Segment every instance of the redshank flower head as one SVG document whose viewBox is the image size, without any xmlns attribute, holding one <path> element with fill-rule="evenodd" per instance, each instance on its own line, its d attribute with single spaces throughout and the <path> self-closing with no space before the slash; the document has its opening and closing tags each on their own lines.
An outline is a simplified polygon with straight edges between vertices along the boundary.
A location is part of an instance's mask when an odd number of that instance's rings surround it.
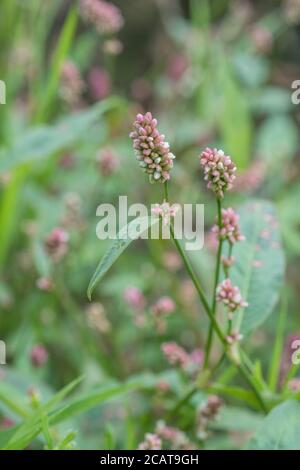
<svg viewBox="0 0 300 470">
<path fill-rule="evenodd" d="M 204 178 L 207 182 L 207 187 L 213 190 L 218 198 L 224 198 L 224 192 L 232 188 L 235 177 L 236 167 L 235 165 L 229 156 L 225 155 L 224 151 L 216 149 L 207 148 L 200 154 L 200 164 L 204 171 Z"/>
<path fill-rule="evenodd" d="M 152 209 L 152 213 L 161 217 L 164 225 L 169 225 L 171 220 L 171 217 L 175 217 L 179 210 L 180 210 L 180 206 L 177 204 L 170 205 L 169 203 L 164 201 L 163 204 L 155 204 L 153 208 Z"/>
<path fill-rule="evenodd" d="M 118 7 L 109 2 L 102 0 L 80 0 L 80 11 L 82 16 L 85 21 L 94 25 L 99 33 L 104 34 L 112 34 L 117 32 L 123 27 L 124 21 L 121 12 Z"/>
<path fill-rule="evenodd" d="M 48 353 L 46 349 L 43 345 L 39 344 L 33 346 L 30 352 L 30 357 L 32 365 L 36 367 L 40 367 L 44 365 L 47 362 L 48 358 Z"/>
<path fill-rule="evenodd" d="M 47 236 L 45 240 L 45 248 L 48 254 L 53 260 L 55 262 L 59 262 L 66 254 L 68 250 L 69 239 L 69 235 L 62 227 L 57 227 L 52 230 Z"/>
<path fill-rule="evenodd" d="M 170 151 L 169 143 L 165 141 L 165 136 L 158 131 L 157 126 L 157 120 L 153 118 L 151 113 L 147 112 L 146 114 L 138 114 L 133 125 L 134 130 L 129 134 L 133 142 L 133 147 L 135 151 L 137 159 L 140 163 L 140 166 L 144 172 L 148 174 L 150 183 L 159 182 L 164 183 L 170 179 L 170 171 L 173 166 L 173 161 L 175 157 Z"/>
<path fill-rule="evenodd" d="M 238 309 L 247 307 L 248 303 L 244 301 L 242 297 L 239 289 L 237 286 L 233 286 L 229 277 L 219 284 L 217 288 L 216 295 L 217 301 L 222 302 L 228 309 L 231 314 Z"/>
<path fill-rule="evenodd" d="M 139 444 L 138 450 L 161 450 L 162 446 L 162 442 L 160 438 L 157 434 L 149 433 L 147 433 L 143 442 Z"/>
<path fill-rule="evenodd" d="M 231 208 L 226 209 L 222 209 L 221 218 L 221 227 L 217 224 L 213 226 L 212 230 L 219 238 L 223 240 L 227 240 L 233 244 L 239 241 L 243 241 L 245 238 L 241 233 L 239 223 L 239 215 L 235 213 L 235 211 Z"/>
<path fill-rule="evenodd" d="M 125 289 L 123 296 L 125 301 L 128 306 L 134 310 L 142 310 L 144 309 L 146 304 L 146 300 L 143 293 L 142 292 L 139 288 L 132 286 L 130 286 Z"/>
</svg>

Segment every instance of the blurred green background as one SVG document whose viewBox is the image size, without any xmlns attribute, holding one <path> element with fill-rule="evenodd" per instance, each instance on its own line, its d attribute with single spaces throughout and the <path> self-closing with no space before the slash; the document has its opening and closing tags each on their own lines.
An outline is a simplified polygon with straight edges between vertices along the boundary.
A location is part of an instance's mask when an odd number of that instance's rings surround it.
<svg viewBox="0 0 300 470">
<path fill-rule="evenodd" d="M 195 432 L 195 414 L 206 394 L 199 392 L 181 412 L 168 415 L 194 379 L 194 371 L 187 373 L 169 364 L 161 351 L 161 343 L 175 341 L 190 352 L 203 347 L 209 325 L 171 241 L 139 241 L 127 250 L 96 289 L 92 304 L 87 301 L 86 289 L 95 267 L 109 245 L 96 237 L 96 207 L 105 202 L 117 204 L 119 195 L 127 195 L 129 203 L 140 202 L 150 204 L 163 199 L 162 185 L 150 185 L 138 167 L 128 135 L 137 112 L 151 111 L 157 118 L 176 158 L 170 186 L 170 198 L 176 202 L 204 203 L 207 238 L 204 250 L 193 255 L 193 263 L 207 291 L 211 291 L 215 256 L 208 232 L 215 219 L 215 201 L 206 189 L 197 155 L 207 146 L 222 148 L 232 157 L 239 170 L 234 190 L 227 196 L 226 205 L 241 209 L 244 226 L 251 230 L 252 199 L 270 200 L 278 218 L 282 248 L 266 254 L 269 258 L 286 259 L 286 277 L 282 283 L 283 263 L 262 271 L 251 287 L 254 298 L 264 295 L 266 300 L 255 311 L 255 330 L 247 340 L 247 348 L 259 370 L 277 384 L 281 355 L 277 356 L 277 369 L 270 372 L 271 352 L 281 311 L 286 310 L 280 343 L 289 345 L 291 337 L 299 332 L 300 185 L 299 144 L 300 105 L 292 102 L 292 83 L 300 78 L 300 2 L 296 0 L 269 1 L 189 0 L 140 0 L 114 1 L 123 20 L 115 16 L 108 31 L 95 18 L 89 19 L 77 1 L 0 0 L 0 79 L 6 83 L 6 104 L 0 106 L 0 337 L 7 345 L 7 365 L 1 366 L 0 397 L 16 393 L 16 401 L 29 407 L 33 386 L 43 400 L 83 373 L 82 391 L 135 379 L 144 382 L 145 390 L 124 396 L 77 415 L 53 431 L 62 439 L 65 429 L 75 428 L 77 448 L 136 448 L 146 432 L 153 432 L 157 420 L 164 419 L 183 430 L 198 449 L 204 445 Z M 242 409 L 239 397 L 225 395 L 224 413 L 205 444 L 206 448 L 241 448 L 256 428 L 262 416 Z M 2 397 L 0 410 L 3 431 L 23 419 Z M 153 307 L 164 296 L 175 303 L 161 325 L 154 320 Z M 43 438 L 30 439 L 32 448 L 42 447 Z M 284 381 L 286 371 L 283 359 L 279 379 Z M 278 229 L 267 222 L 265 228 L 273 234 Z M 256 216 L 261 223 L 263 211 Z"/>
</svg>

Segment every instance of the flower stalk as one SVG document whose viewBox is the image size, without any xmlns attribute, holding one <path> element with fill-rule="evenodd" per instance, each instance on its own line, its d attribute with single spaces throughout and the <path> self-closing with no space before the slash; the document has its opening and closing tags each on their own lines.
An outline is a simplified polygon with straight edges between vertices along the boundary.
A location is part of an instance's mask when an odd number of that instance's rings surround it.
<svg viewBox="0 0 300 470">
<path fill-rule="evenodd" d="M 212 315 L 215 319 L 217 301 L 216 292 L 219 281 L 220 273 L 221 261 L 223 241 L 223 238 L 219 237 L 218 248 L 216 264 L 214 284 L 213 293 L 212 311 Z M 206 345 L 205 352 L 204 368 L 208 368 L 211 349 L 212 345 L 214 328 L 212 322 L 210 325 L 208 337 Z M 219 231 L 221 230 L 222 222 L 222 214 L 221 199 L 217 198 L 218 222 Z"/>
<path fill-rule="evenodd" d="M 176 247 L 187 271 L 195 287 L 201 302 L 211 322 L 212 329 L 217 335 L 224 347 L 224 354 L 237 368 L 240 374 L 248 384 L 255 396 L 259 405 L 264 412 L 267 413 L 268 409 L 256 385 L 244 365 L 240 363 L 236 363 L 228 352 L 228 343 L 226 337 L 220 327 L 210 307 L 203 290 L 192 267 L 190 262 L 185 253 L 181 245 L 175 236 L 172 221 L 170 221 L 170 233 Z M 168 183 L 167 180 L 164 184 L 164 191 L 165 201 L 169 203 L 169 196 Z M 218 269 L 220 273 L 221 256 Z M 219 213 L 221 214 L 221 204 Z M 185 399 L 188 400 L 189 396 Z"/>
</svg>

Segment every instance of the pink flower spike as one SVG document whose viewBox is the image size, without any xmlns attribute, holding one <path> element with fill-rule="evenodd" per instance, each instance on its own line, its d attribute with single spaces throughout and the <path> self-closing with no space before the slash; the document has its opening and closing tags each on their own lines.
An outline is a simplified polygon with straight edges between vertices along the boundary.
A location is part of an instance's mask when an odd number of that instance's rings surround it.
<svg viewBox="0 0 300 470">
<path fill-rule="evenodd" d="M 169 297 L 161 297 L 152 307 L 153 314 L 157 316 L 164 315 L 168 315 L 174 312 L 176 306 L 173 300 Z"/>
<path fill-rule="evenodd" d="M 180 209 L 180 205 L 176 204 L 171 205 L 167 202 L 164 201 L 162 205 L 156 203 L 152 209 L 152 213 L 154 214 L 162 217 L 163 223 L 165 225 L 169 225 L 171 220 L 171 217 L 175 217 L 178 212 Z"/>
<path fill-rule="evenodd" d="M 216 296 L 218 302 L 222 302 L 228 309 L 230 313 L 235 311 L 240 308 L 244 308 L 248 306 L 248 303 L 243 300 L 239 289 L 237 286 L 233 286 L 230 279 L 227 278 L 222 282 L 218 285 L 217 289 Z"/>
<path fill-rule="evenodd" d="M 161 348 L 168 362 L 172 365 L 177 365 L 182 368 L 184 369 L 185 368 L 189 365 L 190 361 L 190 357 L 188 353 L 180 346 L 177 343 L 173 342 L 169 342 L 167 343 L 163 343 Z"/>
<path fill-rule="evenodd" d="M 30 357 L 32 365 L 36 367 L 40 367 L 44 365 L 47 362 L 48 358 L 48 353 L 46 349 L 43 345 L 39 344 L 33 346 L 30 352 Z"/>
<path fill-rule="evenodd" d="M 133 147 L 140 165 L 144 172 L 148 174 L 149 180 L 152 183 L 159 182 L 164 183 L 170 179 L 170 171 L 173 166 L 173 161 L 175 157 L 170 151 L 169 144 L 165 140 L 165 136 L 159 133 L 157 126 L 157 120 L 153 118 L 151 113 L 147 111 L 146 115 L 138 114 L 133 125 L 133 130 L 129 135 L 133 142 Z"/>
<path fill-rule="evenodd" d="M 127 305 L 134 310 L 139 311 L 143 310 L 145 308 L 146 302 L 144 295 L 141 290 L 136 287 L 132 286 L 130 286 L 124 290 L 124 299 Z"/>
<path fill-rule="evenodd" d="M 160 438 L 157 434 L 149 433 L 147 433 L 143 442 L 139 444 L 138 449 L 141 450 L 161 450 L 162 446 L 162 442 Z"/>
<path fill-rule="evenodd" d="M 239 221 L 239 215 L 235 213 L 235 211 L 231 208 L 226 209 L 222 209 L 221 220 L 221 227 L 217 224 L 213 226 L 212 231 L 219 239 L 226 240 L 233 244 L 237 242 L 245 240 L 245 237 L 241 233 L 238 221 Z"/>
<path fill-rule="evenodd" d="M 69 246 L 69 235 L 63 228 L 57 227 L 52 230 L 46 237 L 45 242 L 45 247 L 46 251 L 51 258 L 55 262 L 59 262 L 66 254 L 68 250 Z"/>
<path fill-rule="evenodd" d="M 204 178 L 207 182 L 207 187 L 213 190 L 218 198 L 224 198 L 224 191 L 229 190 L 232 188 L 235 178 L 236 166 L 232 161 L 230 157 L 225 155 L 223 150 L 207 148 L 200 154 L 200 164 L 204 171 Z"/>
<path fill-rule="evenodd" d="M 80 11 L 82 16 L 85 21 L 94 25 L 99 33 L 104 34 L 112 34 L 117 32 L 123 27 L 124 21 L 122 14 L 118 7 L 109 2 L 102 0 L 80 0 Z"/>
</svg>

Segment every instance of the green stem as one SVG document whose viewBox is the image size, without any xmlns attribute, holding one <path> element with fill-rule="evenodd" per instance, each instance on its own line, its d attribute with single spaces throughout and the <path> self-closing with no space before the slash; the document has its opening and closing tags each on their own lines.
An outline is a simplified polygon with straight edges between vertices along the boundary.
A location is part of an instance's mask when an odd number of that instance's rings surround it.
<svg viewBox="0 0 300 470">
<path fill-rule="evenodd" d="M 240 373 L 248 384 L 252 390 L 256 397 L 258 402 L 265 413 L 268 413 L 268 409 L 265 404 L 263 398 L 262 398 L 260 393 L 248 372 L 242 364 L 236 366 Z"/>
<path fill-rule="evenodd" d="M 272 359 L 270 363 L 268 382 L 270 389 L 275 393 L 278 383 L 279 374 L 280 368 L 280 364 L 284 342 L 284 333 L 286 324 L 287 310 L 287 295 L 283 291 L 277 326 L 276 337 L 273 350 Z"/>
<path fill-rule="evenodd" d="M 186 255 L 181 245 L 175 236 L 174 231 L 172 224 L 170 224 L 170 231 L 172 238 L 179 253 L 181 257 L 186 269 L 190 276 L 196 289 L 203 306 L 210 319 L 217 334 L 220 340 L 224 344 L 226 344 L 226 340 L 218 324 L 212 314 L 207 300 L 205 296 L 204 292 L 197 278 L 189 260 Z M 165 192 L 165 201 L 169 203 L 168 191 L 168 187 L 167 183 L 164 184 Z"/>
<path fill-rule="evenodd" d="M 216 314 L 216 308 L 217 304 L 216 299 L 216 291 L 219 281 L 221 264 L 221 260 L 223 240 L 220 237 L 219 241 L 217 257 L 216 264 L 215 276 L 213 293 L 212 310 L 212 314 L 214 318 Z M 209 359 L 212 345 L 214 329 L 212 322 L 211 322 L 207 341 L 206 345 L 205 352 L 204 368 L 208 368 L 209 363 Z M 217 197 L 218 220 L 218 225 L 220 229 L 222 224 L 222 219 L 221 200 Z"/>
<path fill-rule="evenodd" d="M 195 395 L 198 390 L 198 386 L 194 386 L 180 399 L 173 409 L 169 412 L 168 417 L 176 416 L 178 415 L 178 411 L 186 404 L 188 403 L 191 398 Z"/>
<path fill-rule="evenodd" d="M 233 246 L 233 245 L 230 241 L 229 243 L 228 260 L 230 260 L 232 256 Z M 223 268 L 226 279 L 227 278 L 229 277 L 229 266 L 225 266 L 224 264 Z"/>
<path fill-rule="evenodd" d="M 170 227 L 170 232 L 176 247 L 182 259 L 186 269 L 189 274 L 194 285 L 205 310 L 211 321 L 214 330 L 222 343 L 226 350 L 227 344 L 226 338 L 219 326 L 216 320 L 214 315 L 213 315 L 201 286 L 185 253 L 181 246 L 181 245 L 175 237 L 173 227 L 171 222 Z M 231 359 L 229 355 L 225 352 L 226 355 L 235 366 L 240 373 L 253 391 L 257 399 L 260 404 L 263 411 L 267 413 L 268 410 L 260 393 L 247 370 L 246 370 L 242 364 L 237 364 Z M 164 185 L 165 199 L 166 202 L 169 202 L 168 186 L 167 181 Z"/>
</svg>

